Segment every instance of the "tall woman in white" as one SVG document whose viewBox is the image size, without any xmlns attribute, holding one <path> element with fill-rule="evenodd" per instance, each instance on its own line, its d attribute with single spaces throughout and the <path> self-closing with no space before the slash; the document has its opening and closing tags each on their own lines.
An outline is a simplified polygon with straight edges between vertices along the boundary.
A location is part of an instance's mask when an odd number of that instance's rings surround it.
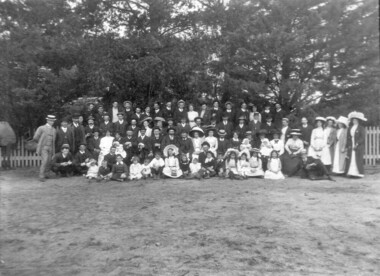
<svg viewBox="0 0 380 276">
<path fill-rule="evenodd" d="M 345 170 L 345 168 L 347 153 L 346 144 L 347 140 L 347 136 L 348 118 L 341 116 L 340 116 L 337 121 L 337 134 L 335 139 L 334 146 L 333 165 L 332 172 L 336 174 L 343 174 Z"/>
<path fill-rule="evenodd" d="M 322 117 L 318 117 L 315 119 L 316 123 L 316 127 L 312 130 L 310 145 L 308 155 L 318 159 L 321 159 L 323 150 L 326 146 L 326 141 L 324 133 L 323 124 L 325 123 L 326 119 Z"/>
</svg>

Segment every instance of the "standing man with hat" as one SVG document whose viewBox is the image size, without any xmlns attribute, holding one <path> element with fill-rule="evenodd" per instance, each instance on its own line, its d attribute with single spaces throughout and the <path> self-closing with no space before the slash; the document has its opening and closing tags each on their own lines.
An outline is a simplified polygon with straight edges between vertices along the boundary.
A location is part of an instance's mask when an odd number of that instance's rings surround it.
<svg viewBox="0 0 380 276">
<path fill-rule="evenodd" d="M 217 128 L 220 132 L 220 130 L 224 130 L 226 134 L 227 138 L 232 138 L 232 134 L 234 129 L 234 125 L 233 125 L 232 121 L 229 121 L 230 116 L 226 113 L 225 112 L 222 116 L 222 120 L 217 126 Z"/>
<path fill-rule="evenodd" d="M 225 104 L 225 111 L 223 116 L 227 116 L 228 118 L 228 122 L 229 120 L 232 124 L 234 122 L 235 116 L 235 112 L 232 108 L 232 106 L 233 106 L 231 101 L 227 101 Z"/>
<path fill-rule="evenodd" d="M 122 136 L 120 137 L 125 137 L 126 135 L 127 126 L 127 122 L 124 119 L 124 113 L 120 112 L 118 114 L 118 121 L 113 124 L 114 126 L 114 130 L 115 134 L 118 133 Z"/>
<path fill-rule="evenodd" d="M 67 118 L 63 118 L 65 119 L 62 119 L 60 128 L 58 128 L 56 136 L 56 151 L 57 153 L 61 151 L 61 149 L 62 145 L 67 144 L 69 145 L 69 149 L 73 150 L 74 148 L 75 141 L 74 140 L 74 134 L 73 129 L 72 129 L 68 126 L 68 122 Z"/>
<path fill-rule="evenodd" d="M 72 118 L 72 127 L 74 134 L 74 147 L 73 152 L 74 154 L 78 152 L 80 144 L 84 143 L 86 142 L 85 137 L 85 130 L 83 126 L 79 122 L 79 114 L 74 114 Z"/>
<path fill-rule="evenodd" d="M 175 125 L 179 124 L 181 122 L 181 118 L 186 118 L 187 116 L 187 112 L 185 108 L 185 101 L 183 100 L 179 100 L 178 103 L 178 108 L 174 111 L 173 116 L 174 121 Z"/>
<path fill-rule="evenodd" d="M 261 116 L 259 112 L 254 112 L 253 115 L 253 120 L 250 121 L 248 125 L 248 128 L 251 132 L 252 130 L 252 135 L 257 135 L 258 132 L 261 128 L 261 122 L 260 120 Z"/>
<path fill-rule="evenodd" d="M 274 124 L 277 129 L 280 129 L 281 127 L 283 118 L 285 118 L 287 114 L 286 113 L 282 108 L 280 104 L 278 102 L 275 106 L 276 109 L 274 115 Z"/>
<path fill-rule="evenodd" d="M 40 168 L 39 177 L 40 181 L 44 182 L 47 177 L 46 173 L 50 171 L 51 159 L 54 153 L 55 155 L 55 150 L 56 130 L 52 127 L 56 119 L 55 115 L 48 115 L 46 118 L 47 123 L 44 125 L 39 127 L 34 135 L 33 140 L 38 143 L 37 148 L 37 152 L 41 157 L 42 160 Z"/>
<path fill-rule="evenodd" d="M 128 125 L 129 123 L 130 125 L 131 118 L 133 117 L 134 113 L 132 107 L 132 102 L 127 100 L 128 101 L 124 101 L 123 106 L 124 104 L 123 116 L 124 114 L 124 119 Z"/>
</svg>

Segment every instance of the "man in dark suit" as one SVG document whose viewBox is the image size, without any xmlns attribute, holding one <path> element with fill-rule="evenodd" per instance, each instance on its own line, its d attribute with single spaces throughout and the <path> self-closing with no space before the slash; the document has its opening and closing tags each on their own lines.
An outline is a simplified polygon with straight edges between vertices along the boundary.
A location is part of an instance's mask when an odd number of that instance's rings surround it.
<svg viewBox="0 0 380 276">
<path fill-rule="evenodd" d="M 299 127 L 301 132 L 301 138 L 304 144 L 304 147 L 307 148 L 310 146 L 311 139 L 311 135 L 313 130 L 313 127 L 312 126 L 308 124 L 308 120 L 306 117 L 302 117 L 301 120 L 301 126 Z"/>
<path fill-rule="evenodd" d="M 217 125 L 217 129 L 220 130 L 224 130 L 226 133 L 226 138 L 230 139 L 232 137 L 233 129 L 234 131 L 234 126 L 232 122 L 233 121 L 228 121 L 230 117 L 229 116 L 228 114 L 224 113 L 222 117 L 222 121 L 218 124 Z"/>
<path fill-rule="evenodd" d="M 73 123 L 72 124 L 72 129 L 74 133 L 74 143 L 75 147 L 73 152 L 75 153 L 78 152 L 80 143 L 81 144 L 86 143 L 85 136 L 85 131 L 84 126 L 79 123 L 79 114 L 75 114 L 72 118 Z"/>
<path fill-rule="evenodd" d="M 164 117 L 163 111 L 161 110 L 160 103 L 158 102 L 154 102 L 152 114 L 152 118 L 160 117 Z"/>
<path fill-rule="evenodd" d="M 261 120 L 262 124 L 265 124 L 267 122 L 267 118 L 268 116 L 272 117 L 272 111 L 270 109 L 270 104 L 266 104 L 264 107 L 264 111 L 262 111 L 261 116 Z"/>
<path fill-rule="evenodd" d="M 149 152 L 151 151 L 150 144 L 151 146 L 150 139 L 147 135 L 146 137 L 146 130 L 143 126 L 141 129 L 140 127 L 140 136 L 137 137 L 137 144 L 141 144 L 140 143 L 144 144 L 145 149 Z M 142 159 L 141 161 L 143 161 Z"/>
<path fill-rule="evenodd" d="M 131 119 L 131 125 L 127 128 L 131 130 L 132 130 L 133 134 L 133 136 L 137 138 L 138 136 L 138 134 L 140 130 L 138 126 L 137 125 L 137 120 L 134 118 Z"/>
<path fill-rule="evenodd" d="M 137 153 L 138 149 L 138 147 L 137 136 L 134 136 L 133 131 L 131 128 L 128 128 L 126 133 L 127 133 L 126 137 L 124 138 L 124 142 L 123 147 L 127 154 L 127 157 L 129 157 L 129 159 Z"/>
<path fill-rule="evenodd" d="M 187 115 L 187 112 L 185 108 L 185 101 L 181 100 L 179 100 L 178 103 L 178 108 L 175 109 L 173 113 L 173 115 L 174 123 L 177 124 L 181 122 L 181 118 L 185 117 L 186 119 Z"/>
<path fill-rule="evenodd" d="M 248 126 L 246 124 L 247 120 L 245 116 L 244 115 L 239 118 L 238 119 L 238 125 L 236 126 L 234 131 L 238 133 L 239 139 L 241 140 L 245 138 L 245 135 L 248 130 Z"/>
<path fill-rule="evenodd" d="M 99 135 L 99 129 L 95 128 L 93 132 L 93 136 L 89 138 L 87 143 L 87 147 L 90 152 L 95 160 L 98 160 L 99 154 L 101 150 L 100 149 L 100 141 L 101 139 Z"/>
<path fill-rule="evenodd" d="M 119 133 L 122 137 L 125 137 L 126 135 L 127 123 L 124 119 L 124 113 L 120 112 L 118 114 L 118 121 L 114 123 L 114 131 L 115 133 Z"/>
<path fill-rule="evenodd" d="M 180 134 L 181 136 L 179 140 L 179 152 L 180 154 L 184 154 L 188 156 L 189 159 L 194 151 L 192 140 L 189 138 L 188 137 L 188 131 L 187 133 L 184 129 Z"/>
<path fill-rule="evenodd" d="M 56 145 L 55 150 L 56 148 L 56 153 L 60 152 L 61 150 L 62 145 L 67 144 L 69 145 L 69 148 L 72 153 L 75 147 L 74 133 L 72 129 L 68 125 L 68 121 L 65 117 L 61 123 L 61 127 L 57 130 L 56 141 Z"/>
<path fill-rule="evenodd" d="M 108 113 L 104 113 L 103 118 L 104 119 L 103 123 L 100 124 L 99 129 L 99 130 L 101 137 L 103 137 L 105 136 L 107 131 L 109 131 L 112 136 L 114 133 L 114 129 L 113 124 L 110 120 L 109 114 Z"/>
<path fill-rule="evenodd" d="M 272 116 L 268 116 L 270 115 L 266 116 L 266 121 L 265 123 L 261 125 L 261 129 L 267 130 L 265 131 L 267 132 L 266 137 L 270 140 L 274 139 L 273 138 L 273 133 L 275 130 L 276 129 L 273 123 L 272 122 Z"/>
<path fill-rule="evenodd" d="M 103 105 L 99 105 L 97 111 L 94 115 L 94 121 L 96 126 L 99 127 L 101 123 L 105 122 L 104 121 L 103 119 L 104 111 Z"/>
<path fill-rule="evenodd" d="M 86 143 L 93 135 L 93 133 L 96 128 L 94 123 L 94 119 L 93 117 L 89 117 L 88 120 L 88 124 L 85 128 L 85 133 Z"/>
<path fill-rule="evenodd" d="M 173 116 L 173 110 L 171 101 L 167 101 L 163 110 L 162 109 L 163 117 L 166 121 L 167 118 L 172 118 Z"/>
<path fill-rule="evenodd" d="M 274 115 L 274 120 L 273 122 L 275 126 L 275 128 L 280 129 L 282 125 L 282 119 L 286 117 L 287 115 L 287 113 L 282 109 L 280 104 L 277 103 L 275 106 L 276 108 Z"/>
<path fill-rule="evenodd" d="M 181 135 L 181 133 L 184 132 L 189 133 L 191 129 L 189 124 L 185 121 L 187 121 L 187 118 L 186 117 L 182 117 L 180 120 L 180 122 L 177 126 L 176 128 L 176 132 L 180 137 Z"/>
<path fill-rule="evenodd" d="M 209 125 L 211 120 L 211 113 L 207 108 L 206 102 L 201 105 L 201 109 L 199 113 L 199 117 L 202 118 L 202 123 L 205 125 Z"/>
<path fill-rule="evenodd" d="M 130 124 L 130 122 L 134 114 L 132 107 L 132 102 L 130 101 L 124 101 L 123 106 L 124 104 L 124 108 L 123 112 L 124 116 L 124 121 L 128 124 L 126 125 Z"/>
<path fill-rule="evenodd" d="M 230 144 L 228 139 L 226 138 L 227 134 L 226 130 L 224 129 L 219 129 L 218 134 L 218 148 L 217 152 L 218 154 L 220 153 L 224 155 L 226 152 L 229 147 L 230 149 Z"/>
<path fill-rule="evenodd" d="M 225 104 L 226 109 L 224 113 L 225 114 L 223 115 L 228 117 L 228 121 L 232 123 L 236 122 L 235 121 L 235 113 L 236 113 L 232 108 L 232 102 L 228 101 Z"/>
<path fill-rule="evenodd" d="M 179 143 L 178 138 L 175 134 L 175 128 L 171 128 L 173 127 L 167 129 L 167 131 L 168 134 L 165 136 L 164 136 L 161 142 L 161 148 L 162 150 L 168 145 L 172 144 L 178 147 L 179 147 Z"/>
<path fill-rule="evenodd" d="M 73 165 L 74 163 L 75 173 L 78 175 L 82 175 L 87 173 L 88 168 L 86 164 L 92 157 L 91 153 L 86 149 L 86 145 L 83 143 L 81 143 L 79 147 L 79 151 L 75 154 Z"/>
<path fill-rule="evenodd" d="M 223 113 L 222 109 L 219 106 L 219 102 L 218 100 L 214 100 L 213 103 L 213 108 L 210 110 L 211 114 L 211 119 L 215 119 L 217 124 L 218 123 L 221 122 Z"/>
<path fill-rule="evenodd" d="M 258 132 L 261 128 L 261 123 L 259 119 L 260 118 L 260 114 L 257 112 L 255 112 L 253 116 L 253 120 L 249 122 L 248 127 L 249 130 L 251 131 L 253 136 L 257 135 Z"/>
</svg>

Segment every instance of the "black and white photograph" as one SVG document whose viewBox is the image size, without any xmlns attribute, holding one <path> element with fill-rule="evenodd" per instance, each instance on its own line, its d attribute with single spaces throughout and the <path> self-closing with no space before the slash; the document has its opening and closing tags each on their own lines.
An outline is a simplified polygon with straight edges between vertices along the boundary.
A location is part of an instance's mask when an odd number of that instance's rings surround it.
<svg viewBox="0 0 380 276">
<path fill-rule="evenodd" d="M 380 275 L 380 95 L 379 1 L 371 0 L 0 0 L 0 276 L 176 276 L 325 275 L 369 276 Z"/>
</svg>

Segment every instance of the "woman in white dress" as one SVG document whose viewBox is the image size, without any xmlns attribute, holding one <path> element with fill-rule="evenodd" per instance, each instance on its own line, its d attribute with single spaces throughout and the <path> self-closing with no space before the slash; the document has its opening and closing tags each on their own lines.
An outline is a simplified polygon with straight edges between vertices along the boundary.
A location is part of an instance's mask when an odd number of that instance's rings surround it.
<svg viewBox="0 0 380 276">
<path fill-rule="evenodd" d="M 365 143 L 366 129 L 360 124 L 367 121 L 363 113 L 354 111 L 350 113 L 348 117 L 352 124 L 348 131 L 347 144 L 348 160 L 348 164 L 346 169 L 347 171 L 347 176 L 360 178 L 364 177 L 364 161 Z"/>
<path fill-rule="evenodd" d="M 335 174 L 342 174 L 345 172 L 345 168 L 347 153 L 347 148 L 346 150 L 347 142 L 347 136 L 348 118 L 341 116 L 337 119 L 337 124 L 338 128 L 337 133 L 334 144 L 333 165 L 332 172 Z"/>
<path fill-rule="evenodd" d="M 218 144 L 218 140 L 214 135 L 216 131 L 215 129 L 211 129 L 207 130 L 207 132 L 208 136 L 204 139 L 210 144 L 210 146 L 209 150 L 215 155 L 213 156 L 217 156 Z"/>
<path fill-rule="evenodd" d="M 174 154 L 178 154 L 178 148 L 174 145 L 169 145 L 165 147 L 164 151 L 164 155 L 168 157 L 165 158 L 165 165 L 163 169 L 163 174 L 168 177 L 171 178 L 178 178 L 182 176 L 182 170 L 180 169 L 178 157 L 177 159 Z"/>
<path fill-rule="evenodd" d="M 194 127 L 190 130 L 189 135 L 191 138 L 193 145 L 194 151 L 192 155 L 192 159 L 200 157 L 199 156 L 199 155 L 202 151 L 202 143 L 204 142 L 203 135 L 204 137 L 204 133 L 202 129 L 198 127 Z"/>
<path fill-rule="evenodd" d="M 109 130 L 106 131 L 106 136 L 102 137 L 99 145 L 100 151 L 98 159 L 98 164 L 101 164 L 103 160 L 105 155 L 107 155 L 110 151 L 111 146 L 112 148 L 112 142 L 113 144 L 114 137 L 112 136 L 111 135 Z"/>
<path fill-rule="evenodd" d="M 323 124 L 325 123 L 326 119 L 322 117 L 318 117 L 315 119 L 316 123 L 316 128 L 313 129 L 311 136 L 310 145 L 308 155 L 314 158 L 321 159 L 323 150 L 326 146 L 326 141 L 324 133 Z"/>
<path fill-rule="evenodd" d="M 152 119 L 151 117 L 147 117 L 142 120 L 142 124 L 143 128 L 145 128 L 146 131 L 145 134 L 147 137 L 151 137 L 152 133 L 152 128 L 150 126 Z M 139 130 L 138 137 L 142 136 L 141 135 L 140 131 Z"/>
<path fill-rule="evenodd" d="M 249 160 L 250 170 L 245 174 L 249 177 L 256 177 L 260 178 L 264 177 L 264 172 L 262 168 L 262 163 L 261 159 L 259 155 L 260 154 L 260 150 L 256 148 L 253 148 L 252 151 L 252 155 Z"/>
<path fill-rule="evenodd" d="M 336 135 L 336 130 L 334 126 L 336 120 L 334 117 L 330 116 L 326 118 L 326 126 L 324 130 L 324 136 L 326 140 L 326 147 L 323 151 L 321 160 L 326 167 L 329 172 L 331 171 L 332 162 L 334 151 L 334 146 Z"/>
<path fill-rule="evenodd" d="M 188 111 L 189 110 L 187 113 L 189 124 L 191 128 L 195 126 L 196 124 L 194 120 L 195 118 L 199 116 L 198 113 L 199 112 L 194 111 L 194 105 L 190 103 L 188 107 Z"/>
<path fill-rule="evenodd" d="M 264 178 L 267 179 L 271 179 L 276 180 L 283 179 L 285 178 L 281 170 L 282 168 L 281 161 L 279 157 L 279 155 L 277 151 L 273 150 L 271 154 L 271 156 L 269 160 L 268 159 L 267 170 L 265 171 Z"/>
</svg>

